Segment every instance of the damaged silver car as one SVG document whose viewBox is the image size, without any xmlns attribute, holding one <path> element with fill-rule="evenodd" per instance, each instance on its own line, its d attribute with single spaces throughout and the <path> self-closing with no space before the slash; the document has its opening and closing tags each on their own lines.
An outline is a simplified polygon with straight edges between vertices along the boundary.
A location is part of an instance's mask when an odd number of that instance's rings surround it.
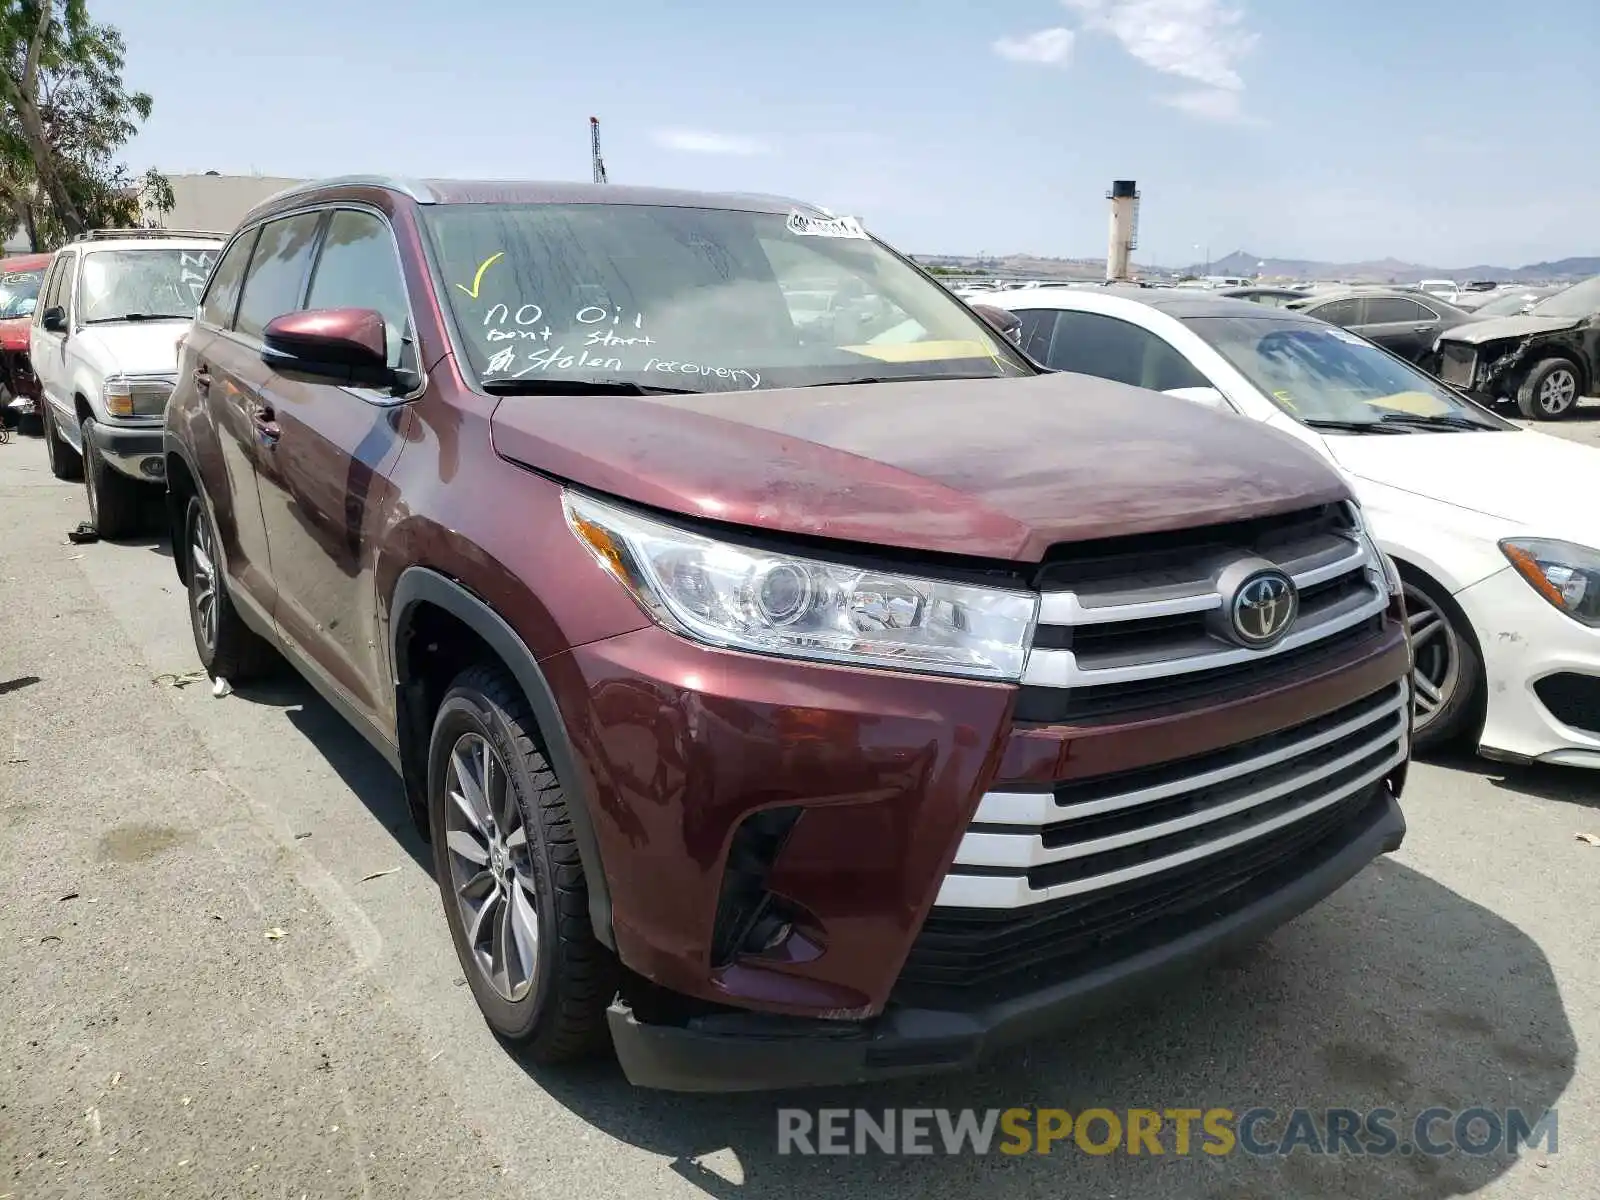
<svg viewBox="0 0 1600 1200">
<path fill-rule="evenodd" d="M 1595 390 L 1600 359 L 1600 276 L 1595 276 L 1542 300 L 1524 314 L 1488 319 L 1446 330 L 1433 345 L 1438 377 L 1486 402 L 1514 402 L 1524 418 L 1552 421 L 1571 415 L 1579 399 Z"/>
</svg>

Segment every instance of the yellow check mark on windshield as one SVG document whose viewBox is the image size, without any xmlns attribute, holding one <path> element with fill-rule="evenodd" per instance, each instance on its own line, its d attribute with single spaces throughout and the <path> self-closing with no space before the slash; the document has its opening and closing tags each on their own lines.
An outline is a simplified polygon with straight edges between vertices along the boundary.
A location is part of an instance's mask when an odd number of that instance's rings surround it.
<svg viewBox="0 0 1600 1200">
<path fill-rule="evenodd" d="M 504 252 L 497 252 L 485 260 L 478 269 L 475 275 L 473 283 L 470 289 L 458 283 L 456 287 L 472 298 L 478 298 L 481 281 L 488 268 L 497 260 L 502 257 Z"/>
</svg>

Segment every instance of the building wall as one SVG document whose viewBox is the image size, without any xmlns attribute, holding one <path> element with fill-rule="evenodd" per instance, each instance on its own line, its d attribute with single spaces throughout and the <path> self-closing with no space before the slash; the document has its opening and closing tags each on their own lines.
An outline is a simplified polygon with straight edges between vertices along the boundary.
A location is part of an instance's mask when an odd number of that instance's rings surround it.
<svg viewBox="0 0 1600 1200">
<path fill-rule="evenodd" d="M 146 221 L 171 229 L 230 232 L 251 208 L 270 196 L 305 181 L 288 177 L 185 174 L 167 176 L 174 194 L 175 206 L 170 212 L 160 215 L 147 211 Z"/>
</svg>

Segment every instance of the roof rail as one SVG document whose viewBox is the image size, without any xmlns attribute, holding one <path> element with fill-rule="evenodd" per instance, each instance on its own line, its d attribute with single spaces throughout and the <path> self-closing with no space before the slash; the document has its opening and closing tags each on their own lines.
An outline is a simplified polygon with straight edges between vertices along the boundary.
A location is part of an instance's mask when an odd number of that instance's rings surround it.
<svg viewBox="0 0 1600 1200">
<path fill-rule="evenodd" d="M 383 175 L 364 175 L 358 174 L 309 179 L 290 186 L 268 196 L 251 207 L 251 213 L 303 193 L 341 186 L 365 186 L 382 188 L 398 192 L 421 204 L 435 203 L 434 193 L 423 181 Z"/>
<path fill-rule="evenodd" d="M 227 238 L 227 234 L 223 232 L 142 227 L 135 228 L 111 228 L 88 230 L 77 240 L 101 240 L 169 237 L 186 237 Z"/>
</svg>

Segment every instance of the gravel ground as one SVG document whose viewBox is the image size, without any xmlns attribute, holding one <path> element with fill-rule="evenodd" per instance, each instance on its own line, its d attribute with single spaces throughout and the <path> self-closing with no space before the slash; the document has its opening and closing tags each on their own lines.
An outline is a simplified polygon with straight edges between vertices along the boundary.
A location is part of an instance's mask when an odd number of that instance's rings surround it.
<svg viewBox="0 0 1600 1200">
<path fill-rule="evenodd" d="M 63 533 L 85 516 L 81 488 L 50 479 L 38 440 L 20 437 L 0 452 L 0 882 L 0 1200 L 45 1197 L 695 1196 L 1000 1197 L 1196 1197 L 1599 1196 L 1597 1075 L 1586 1068 L 1600 1045 L 1600 979 L 1588 917 L 1600 907 L 1600 852 L 1574 836 L 1600 827 L 1600 779 L 1572 772 L 1514 770 L 1468 761 L 1416 765 L 1405 799 L 1411 833 L 1405 847 L 1249 954 L 1133 1008 L 965 1076 L 789 1098 L 801 1106 L 922 1107 L 1389 1107 L 1409 1116 L 1429 1106 L 1559 1109 L 1559 1151 L 1479 1157 L 1115 1157 L 799 1158 L 776 1154 L 776 1097 L 684 1098 L 632 1091 L 612 1063 L 559 1072 L 524 1070 L 485 1030 L 461 981 L 433 886 L 388 768 L 323 704 L 293 678 L 220 700 L 183 677 L 197 669 L 179 586 L 162 542 L 69 546 Z M 1574 421 L 1560 431 L 1600 444 L 1600 421 Z"/>
</svg>

